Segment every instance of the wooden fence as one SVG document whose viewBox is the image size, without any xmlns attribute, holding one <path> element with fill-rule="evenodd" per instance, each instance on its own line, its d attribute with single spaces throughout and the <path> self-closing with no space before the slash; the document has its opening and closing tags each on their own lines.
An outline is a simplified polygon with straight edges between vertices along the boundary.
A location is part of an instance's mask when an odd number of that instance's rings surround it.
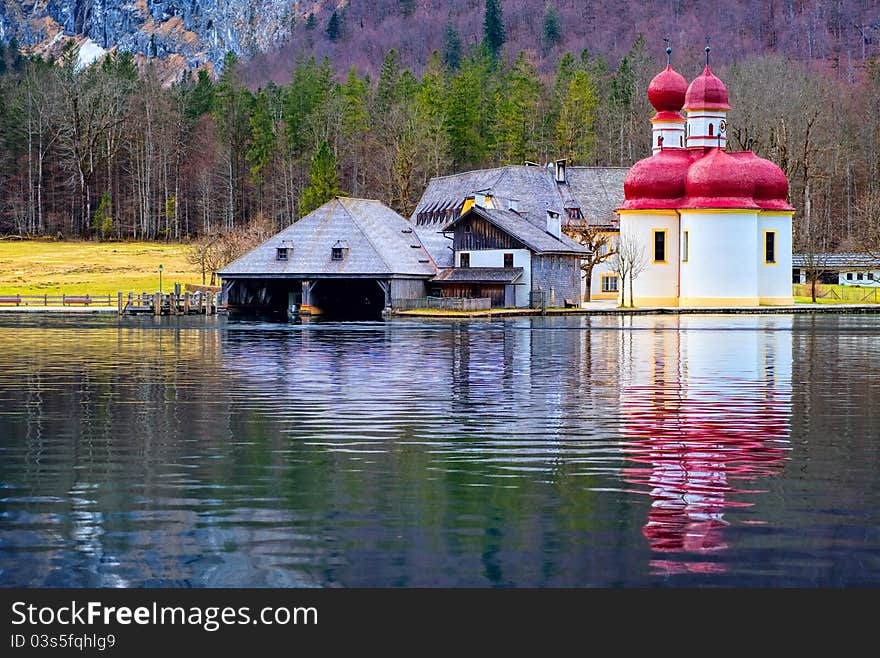
<svg viewBox="0 0 880 658">
<path fill-rule="evenodd" d="M 880 303 L 880 288 L 876 287 L 846 286 L 820 284 L 816 284 L 816 298 L 834 302 L 859 304 L 860 303 Z M 793 284 L 793 293 L 795 297 L 803 297 L 812 299 L 811 284 Z"/>
<path fill-rule="evenodd" d="M 117 296 L 112 294 L 103 295 L 93 295 L 89 294 L 77 295 L 0 295 L 0 304 L 22 306 L 71 306 L 75 305 L 88 306 L 114 306 L 117 302 Z"/>
<path fill-rule="evenodd" d="M 491 298 L 485 298 L 437 297 L 424 297 L 426 298 L 406 299 L 396 299 L 392 300 L 392 307 L 396 310 L 421 310 L 425 309 L 440 310 L 463 311 L 482 311 L 491 309 Z"/>
</svg>

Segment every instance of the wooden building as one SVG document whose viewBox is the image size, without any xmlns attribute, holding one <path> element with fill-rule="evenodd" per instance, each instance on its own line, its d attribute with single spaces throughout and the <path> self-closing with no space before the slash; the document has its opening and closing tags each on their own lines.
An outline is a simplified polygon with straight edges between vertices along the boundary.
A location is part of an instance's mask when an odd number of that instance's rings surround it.
<svg viewBox="0 0 880 658">
<path fill-rule="evenodd" d="M 426 283 L 438 273 L 435 265 L 408 221 L 378 201 L 352 198 L 336 198 L 312 212 L 225 267 L 218 273 L 223 283 L 223 297 L 231 313 L 253 312 L 258 313 L 328 314 L 341 317 L 376 318 L 393 309 L 393 301 L 426 297 Z"/>
<path fill-rule="evenodd" d="M 616 235 L 618 219 L 615 210 L 624 199 L 623 182 L 628 169 L 623 167 L 569 167 L 564 159 L 546 166 L 529 163 L 460 173 L 431 179 L 410 219 L 421 241 L 440 269 L 453 267 L 455 261 L 453 245 L 444 231 L 445 227 L 465 213 L 479 198 L 483 205 L 497 210 L 514 212 L 527 222 L 540 227 L 544 226 L 548 211 L 558 215 L 563 234 L 585 226 L 599 227 L 613 239 Z M 593 272 L 592 298 L 602 298 L 600 277 L 610 273 L 609 267 L 599 266 Z M 580 290 L 574 297 L 581 299 L 586 287 L 580 278 Z M 526 291 L 527 285 L 520 281 L 517 290 Z M 489 282 L 481 282 L 482 287 L 489 286 Z M 499 293 L 496 289 L 492 294 L 497 298 Z"/>
<path fill-rule="evenodd" d="M 589 252 L 561 232 L 560 214 L 548 209 L 541 224 L 511 208 L 499 209 L 491 198 L 478 194 L 467 198 L 467 210 L 444 227 L 442 233 L 452 237 L 452 266 L 440 270 L 431 286 L 450 297 L 490 297 L 494 307 L 562 306 L 579 303 L 581 287 L 580 261 Z"/>
</svg>

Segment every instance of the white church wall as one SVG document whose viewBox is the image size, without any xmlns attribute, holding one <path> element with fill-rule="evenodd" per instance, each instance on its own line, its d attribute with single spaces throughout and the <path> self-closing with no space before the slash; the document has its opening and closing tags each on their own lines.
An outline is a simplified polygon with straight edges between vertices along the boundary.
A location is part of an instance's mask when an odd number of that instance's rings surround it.
<svg viewBox="0 0 880 658">
<path fill-rule="evenodd" d="M 681 210 L 681 231 L 688 231 L 688 261 L 681 264 L 680 306 L 752 306 L 758 304 L 758 279 L 756 255 L 758 249 L 757 228 L 757 211 L 743 210 Z"/>
</svg>

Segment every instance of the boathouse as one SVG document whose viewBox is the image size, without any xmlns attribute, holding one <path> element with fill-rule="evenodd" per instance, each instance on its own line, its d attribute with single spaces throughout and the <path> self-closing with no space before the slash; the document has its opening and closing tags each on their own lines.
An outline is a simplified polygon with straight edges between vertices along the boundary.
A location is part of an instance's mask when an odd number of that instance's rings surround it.
<svg viewBox="0 0 880 658">
<path fill-rule="evenodd" d="M 435 265 L 408 221 L 377 200 L 339 197 L 330 201 L 223 268 L 218 274 L 222 279 L 223 297 L 231 313 L 266 313 L 323 314 L 353 318 L 377 318 L 392 309 L 393 301 L 426 297 L 426 284 L 437 272 Z"/>
<path fill-rule="evenodd" d="M 434 289 L 440 289 L 444 297 L 489 297 L 493 307 L 525 307 L 579 305 L 581 286 L 580 260 L 589 252 L 562 232 L 560 215 L 553 210 L 546 210 L 540 219 L 535 213 L 521 214 L 516 207 L 499 208 L 489 196 L 476 194 L 467 199 L 467 210 L 447 224 L 440 233 L 451 238 L 452 254 L 451 267 L 441 268 L 433 283 Z"/>
</svg>

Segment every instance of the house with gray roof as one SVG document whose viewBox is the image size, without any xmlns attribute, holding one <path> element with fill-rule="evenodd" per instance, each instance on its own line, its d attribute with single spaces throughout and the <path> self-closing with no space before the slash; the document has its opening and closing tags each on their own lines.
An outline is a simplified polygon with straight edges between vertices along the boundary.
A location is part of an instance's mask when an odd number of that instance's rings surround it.
<svg viewBox="0 0 880 658">
<path fill-rule="evenodd" d="M 450 265 L 441 268 L 431 285 L 447 297 L 490 297 L 492 307 L 560 306 L 579 303 L 581 286 L 580 261 L 587 254 L 587 250 L 562 232 L 559 213 L 548 209 L 539 223 L 537 213 L 521 213 L 514 209 L 495 206 L 496 201 L 487 196 L 478 194 L 468 200 L 469 208 L 442 228 L 442 234 L 451 237 L 452 257 Z"/>
<path fill-rule="evenodd" d="M 811 274 L 821 283 L 834 285 L 849 286 L 880 287 L 880 258 L 872 254 L 855 252 L 843 253 L 827 253 L 821 252 L 812 254 L 800 253 L 792 253 L 793 283 L 807 283 L 811 281 Z"/>
<path fill-rule="evenodd" d="M 437 274 L 437 268 L 409 222 L 379 201 L 341 197 L 330 201 L 226 266 L 218 273 L 223 283 L 223 297 L 231 312 L 257 311 L 290 312 L 305 314 L 325 313 L 344 316 L 379 317 L 392 308 L 393 300 L 426 297 L 426 283 Z"/>
<path fill-rule="evenodd" d="M 570 167 L 563 159 L 545 166 L 529 163 L 465 172 L 431 179 L 410 219 L 421 241 L 439 268 L 450 268 L 456 263 L 453 245 L 444 229 L 469 209 L 476 199 L 483 199 L 483 204 L 502 212 L 512 212 L 527 222 L 524 226 L 545 226 L 548 212 L 555 213 L 560 219 L 563 233 L 586 226 L 594 227 L 609 235 L 611 240 L 618 230 L 617 208 L 624 202 L 623 184 L 628 169 L 624 167 Z M 614 283 L 607 262 L 594 269 L 592 290 L 594 298 L 603 298 L 615 294 L 603 289 Z M 585 282 L 581 281 L 580 291 L 575 297 L 579 299 L 586 289 Z"/>
</svg>

